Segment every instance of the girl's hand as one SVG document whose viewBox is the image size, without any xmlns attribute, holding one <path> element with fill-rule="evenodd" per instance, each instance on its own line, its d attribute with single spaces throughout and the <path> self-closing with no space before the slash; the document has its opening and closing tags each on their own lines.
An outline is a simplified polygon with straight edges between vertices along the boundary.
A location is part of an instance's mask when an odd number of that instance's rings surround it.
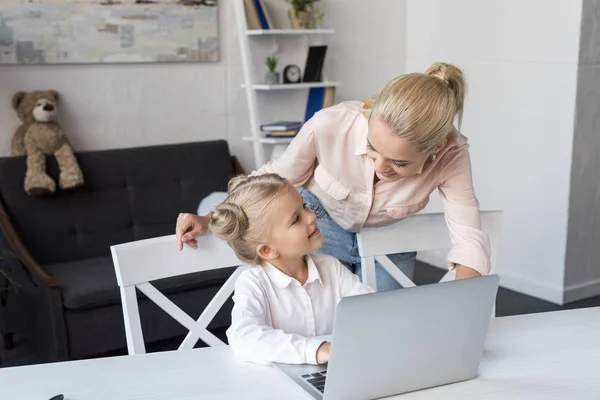
<svg viewBox="0 0 600 400">
<path fill-rule="evenodd" d="M 316 355 L 316 360 L 318 364 L 324 364 L 328 362 L 329 361 L 330 349 L 330 342 L 323 342 L 318 349 Z"/>
</svg>

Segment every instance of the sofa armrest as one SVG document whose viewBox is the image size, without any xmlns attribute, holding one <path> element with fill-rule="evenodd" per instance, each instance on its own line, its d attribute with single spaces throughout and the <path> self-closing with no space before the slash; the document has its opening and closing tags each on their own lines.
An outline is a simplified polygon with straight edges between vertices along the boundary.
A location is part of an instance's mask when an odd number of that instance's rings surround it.
<svg viewBox="0 0 600 400">
<path fill-rule="evenodd" d="M 55 287 L 59 286 L 58 280 L 47 272 L 33 257 L 22 241 L 19 235 L 16 231 L 11 221 L 9 216 L 6 212 L 4 205 L 0 201 L 0 227 L 6 239 L 23 265 L 36 277 L 49 287 Z"/>
</svg>

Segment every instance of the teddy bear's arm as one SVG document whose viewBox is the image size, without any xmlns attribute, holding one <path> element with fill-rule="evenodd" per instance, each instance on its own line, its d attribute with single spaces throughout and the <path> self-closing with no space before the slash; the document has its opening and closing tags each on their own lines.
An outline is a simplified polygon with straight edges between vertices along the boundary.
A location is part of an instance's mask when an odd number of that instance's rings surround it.
<svg viewBox="0 0 600 400">
<path fill-rule="evenodd" d="M 24 156 L 26 153 L 24 142 L 24 136 L 28 129 L 28 125 L 20 125 L 16 130 L 11 142 L 11 156 Z"/>
</svg>

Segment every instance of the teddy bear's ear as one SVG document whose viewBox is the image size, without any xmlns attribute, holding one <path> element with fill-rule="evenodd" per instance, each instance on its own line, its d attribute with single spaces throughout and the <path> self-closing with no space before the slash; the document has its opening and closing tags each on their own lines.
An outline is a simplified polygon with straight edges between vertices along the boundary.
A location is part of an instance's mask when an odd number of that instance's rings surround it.
<svg viewBox="0 0 600 400">
<path fill-rule="evenodd" d="M 26 95 L 26 92 L 22 91 L 19 91 L 15 93 L 12 98 L 12 107 L 16 110 L 17 110 L 20 104 Z"/>
<path fill-rule="evenodd" d="M 58 92 L 59 91 L 54 90 L 50 90 L 49 92 L 54 98 L 57 103 L 60 101 L 60 96 Z"/>
</svg>

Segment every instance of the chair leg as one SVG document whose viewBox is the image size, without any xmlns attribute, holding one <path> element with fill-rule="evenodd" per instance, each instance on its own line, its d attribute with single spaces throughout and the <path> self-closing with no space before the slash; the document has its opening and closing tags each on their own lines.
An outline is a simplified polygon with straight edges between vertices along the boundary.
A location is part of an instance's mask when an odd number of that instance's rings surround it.
<svg viewBox="0 0 600 400">
<path fill-rule="evenodd" d="M 4 349 L 7 350 L 12 350 L 14 347 L 14 335 L 12 332 L 8 332 L 3 334 L 3 341 Z"/>
</svg>

